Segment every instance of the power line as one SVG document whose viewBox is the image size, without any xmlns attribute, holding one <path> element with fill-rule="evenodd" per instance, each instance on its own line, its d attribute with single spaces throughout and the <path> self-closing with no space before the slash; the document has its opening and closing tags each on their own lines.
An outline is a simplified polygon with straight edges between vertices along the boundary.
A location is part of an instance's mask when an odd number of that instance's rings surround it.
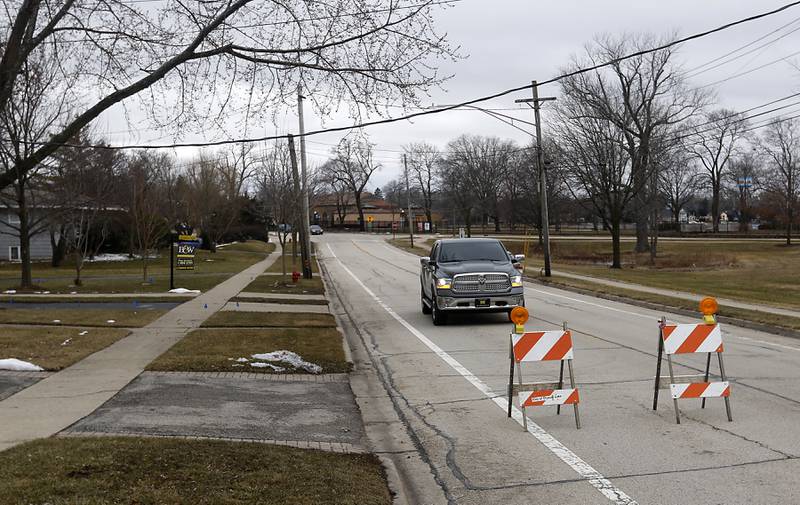
<svg viewBox="0 0 800 505">
<path fill-rule="evenodd" d="M 796 0 L 772 10 L 733 21 L 712 29 L 697 33 L 648 49 L 638 51 L 591 66 L 564 73 L 539 83 L 540 86 L 557 82 L 567 78 L 598 70 L 629 59 L 659 51 L 729 29 L 736 26 L 774 15 L 800 5 L 800 0 Z M 526 84 L 455 104 L 434 109 L 415 112 L 398 117 L 363 122 L 352 125 L 314 130 L 303 133 L 305 137 L 328 133 L 340 132 L 410 120 L 419 117 L 436 114 L 484 102 L 512 94 L 531 89 L 532 84 Z M 115 146 L 96 146 L 65 143 L 60 145 L 68 147 L 85 148 L 97 147 L 103 149 L 121 150 L 126 149 L 171 149 L 183 147 L 209 147 L 236 144 L 261 142 L 288 138 L 288 134 L 251 138 L 245 138 L 206 142 L 175 143 L 171 144 Z M 47 143 L 35 143 L 41 145 Z"/>
<path fill-rule="evenodd" d="M 719 65 L 716 65 L 710 68 L 704 68 L 730 56 L 759 42 L 772 35 L 790 26 L 800 20 L 800 16 L 774 30 L 736 49 L 688 70 L 686 72 L 687 77 L 692 77 L 718 67 Z M 735 60 L 758 49 L 775 42 L 788 35 L 798 30 L 795 29 L 777 38 L 770 42 L 752 50 L 737 56 L 727 61 L 720 64 L 723 65 Z"/>
</svg>

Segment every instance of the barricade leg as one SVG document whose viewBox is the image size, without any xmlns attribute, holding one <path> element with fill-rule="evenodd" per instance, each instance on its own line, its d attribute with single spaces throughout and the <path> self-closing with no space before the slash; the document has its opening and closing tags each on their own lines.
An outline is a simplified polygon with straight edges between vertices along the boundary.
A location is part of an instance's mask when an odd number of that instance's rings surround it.
<svg viewBox="0 0 800 505">
<path fill-rule="evenodd" d="M 661 369 L 663 354 L 663 341 L 662 330 L 663 329 L 659 328 L 658 343 L 658 348 L 657 365 L 656 369 L 654 390 L 653 409 L 654 411 L 657 410 L 660 385 L 660 379 Z M 665 318 L 662 318 L 660 322 L 662 325 L 665 321 Z"/>
<path fill-rule="evenodd" d="M 564 366 L 564 364 L 563 359 L 560 363 L 560 371 L 559 376 L 558 389 L 563 389 Z M 561 415 L 560 414 L 561 405 L 557 405 L 557 415 Z"/>
<path fill-rule="evenodd" d="M 574 390 L 576 387 L 572 363 L 571 359 L 567 361 L 571 386 Z M 573 404 L 575 416 L 576 426 L 577 429 L 581 429 L 580 422 L 578 403 Z M 563 367 L 563 360 L 562 365 Z"/>
<path fill-rule="evenodd" d="M 527 427 L 527 420 L 526 409 L 524 403 L 520 404 L 520 409 L 522 413 L 523 421 L 523 425 L 524 431 L 528 432 Z M 518 381 L 521 388 L 523 385 L 523 380 L 521 370 L 521 363 L 517 362 L 516 364 L 518 377 Z"/>
<path fill-rule="evenodd" d="M 710 369 L 711 354 L 709 351 L 707 358 L 706 370 L 705 373 L 704 378 L 704 382 L 708 382 L 709 379 Z M 706 402 L 706 398 L 703 398 L 701 402 L 701 409 L 704 409 L 705 407 Z"/>
<path fill-rule="evenodd" d="M 673 366 L 671 360 L 671 356 L 667 353 L 667 359 L 670 377 L 670 383 L 675 384 L 674 374 L 673 370 Z M 676 423 L 679 424 L 681 423 L 680 418 L 680 414 L 678 404 L 678 400 L 675 398 L 673 398 L 673 401 L 676 419 Z"/>
<path fill-rule="evenodd" d="M 727 377 L 725 373 L 722 354 L 721 352 L 716 353 L 718 356 L 720 369 L 720 373 L 722 381 L 727 381 Z M 732 416 L 729 397 L 725 395 L 724 399 L 726 408 L 726 411 L 729 422 L 733 422 Z"/>
<path fill-rule="evenodd" d="M 558 389 L 563 389 L 564 367 L 564 363 L 563 359 L 560 363 L 560 369 L 559 376 Z M 568 326 L 566 321 L 561 325 L 564 332 L 568 331 Z M 560 415 L 561 405 L 557 405 L 557 415 Z"/>
<path fill-rule="evenodd" d="M 508 403 L 507 414 L 509 418 L 512 416 L 513 389 L 514 363 L 513 347 L 513 343 L 510 339 L 510 351 L 509 355 L 510 365 L 509 377 L 508 388 Z"/>
</svg>

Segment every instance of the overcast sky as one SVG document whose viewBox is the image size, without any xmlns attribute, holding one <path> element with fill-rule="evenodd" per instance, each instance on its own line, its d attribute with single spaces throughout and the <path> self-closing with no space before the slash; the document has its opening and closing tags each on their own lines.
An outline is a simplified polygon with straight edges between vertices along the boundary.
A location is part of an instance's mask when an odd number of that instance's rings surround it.
<svg viewBox="0 0 800 505">
<path fill-rule="evenodd" d="M 537 0 L 462 0 L 450 7 L 437 12 L 437 22 L 441 32 L 446 32 L 452 44 L 461 46 L 465 59 L 441 66 L 442 73 L 454 75 L 443 90 L 434 90 L 428 104 L 455 103 L 528 83 L 533 79 L 545 80 L 553 76 L 598 33 L 648 32 L 660 35 L 676 32 L 682 36 L 706 30 L 734 20 L 778 7 L 787 2 L 774 0 L 672 0 L 668 1 L 642 0 Z M 678 50 L 678 60 L 689 70 L 747 44 L 785 25 L 790 25 L 732 56 L 736 56 L 773 40 L 778 40 L 722 66 L 696 75 L 690 82 L 701 87 L 783 58 L 787 59 L 715 86 L 718 106 L 743 110 L 798 91 L 800 87 L 800 72 L 795 67 L 800 61 L 800 54 L 792 56 L 800 47 L 800 6 L 779 14 L 685 44 Z M 494 135 L 527 144 L 529 136 L 479 111 L 453 111 L 408 121 L 369 128 L 367 133 L 376 145 L 376 157 L 383 165 L 370 187 L 381 186 L 399 175 L 401 162 L 399 152 L 406 143 L 425 141 L 441 146 L 462 133 Z M 326 134 L 308 138 L 307 150 L 312 164 L 322 163 L 343 134 Z M 290 112 L 279 116 L 278 122 L 250 132 L 248 137 L 296 132 L 296 117 Z M 106 134 L 111 143 L 118 144 L 166 141 L 144 130 L 136 133 Z M 345 116 L 325 119 L 324 125 L 307 107 L 306 129 L 346 125 L 351 121 Z M 102 116 L 97 126 L 100 132 L 124 131 L 128 126 L 120 123 L 119 114 Z M 518 94 L 484 103 L 485 108 L 515 108 L 514 99 L 525 95 Z M 503 112 L 531 122 L 533 112 L 521 109 Z M 557 96 L 557 84 L 540 89 L 540 95 Z M 178 156 L 188 157 L 192 152 L 184 150 Z"/>
</svg>

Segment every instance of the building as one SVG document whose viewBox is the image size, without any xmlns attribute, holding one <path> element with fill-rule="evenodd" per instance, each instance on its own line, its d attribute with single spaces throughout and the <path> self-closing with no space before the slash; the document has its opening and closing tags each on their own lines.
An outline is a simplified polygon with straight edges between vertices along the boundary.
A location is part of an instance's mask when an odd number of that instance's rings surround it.
<svg viewBox="0 0 800 505">
<path fill-rule="evenodd" d="M 316 196 L 311 206 L 311 222 L 326 228 L 359 229 L 359 213 L 351 194 L 340 197 L 334 194 Z M 399 206 L 369 193 L 364 192 L 361 202 L 367 229 L 372 230 L 390 231 L 394 225 L 399 230 L 407 229 L 408 220 L 406 216 L 409 208 Z M 436 213 L 432 216 L 434 223 L 428 223 L 423 209 L 416 204 L 412 204 L 412 209 L 416 226 L 415 230 L 421 232 L 434 230 L 435 224 L 442 218 Z"/>
</svg>

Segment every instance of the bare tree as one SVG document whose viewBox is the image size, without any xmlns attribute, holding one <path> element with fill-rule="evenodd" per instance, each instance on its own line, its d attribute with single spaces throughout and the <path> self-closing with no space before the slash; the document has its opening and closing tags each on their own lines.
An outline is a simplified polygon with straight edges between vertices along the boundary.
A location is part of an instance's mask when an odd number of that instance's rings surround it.
<svg viewBox="0 0 800 505">
<path fill-rule="evenodd" d="M 621 57 L 660 45 L 661 41 L 650 35 L 637 35 L 625 34 L 617 38 L 606 36 L 597 37 L 592 45 L 587 47 L 585 58 L 575 60 L 566 70 L 573 70 L 580 67 L 610 61 L 611 65 L 605 70 L 577 74 L 561 81 L 563 94 L 585 103 L 584 114 L 610 121 L 622 134 L 621 141 L 628 154 L 634 186 L 644 189 L 652 179 L 652 151 L 654 139 L 664 135 L 673 125 L 682 123 L 696 114 L 708 101 L 709 95 L 702 91 L 689 88 L 683 75 L 674 62 L 675 53 L 672 47 L 624 59 Z M 636 251 L 641 252 L 649 250 L 648 227 L 651 206 L 646 191 L 637 191 L 635 198 L 637 229 Z"/>
<path fill-rule="evenodd" d="M 281 257 L 282 273 L 285 278 L 287 272 L 285 256 L 287 239 L 292 229 L 286 225 L 295 221 L 299 208 L 299 204 L 293 184 L 288 146 L 284 143 L 276 142 L 260 159 L 255 177 L 259 197 L 269 211 L 272 220 L 277 226 L 278 239 L 281 246 Z"/>
<path fill-rule="evenodd" d="M 591 106 L 580 97 L 570 93 L 565 95 L 558 105 L 558 113 L 552 127 L 560 149 L 559 158 L 569 182 L 568 186 L 576 201 L 587 201 L 593 211 L 602 221 L 606 229 L 610 231 L 612 239 L 612 268 L 621 268 L 621 250 L 620 246 L 621 226 L 623 217 L 641 188 L 637 183 L 629 152 L 624 141 L 626 133 L 611 120 L 587 113 Z"/>
<path fill-rule="evenodd" d="M 420 192 L 422 206 L 426 217 L 426 221 L 432 223 L 433 221 L 432 212 L 434 193 L 438 191 L 439 179 L 438 165 L 442 162 L 442 153 L 434 146 L 424 142 L 420 143 L 413 143 L 403 148 L 406 154 L 410 178 L 413 180 L 413 186 Z"/>
<path fill-rule="evenodd" d="M 106 240 L 110 221 L 111 202 L 110 197 L 117 182 L 118 173 L 125 158 L 120 152 L 99 149 L 82 150 L 81 163 L 72 163 L 63 167 L 54 183 L 59 189 L 59 206 L 62 210 L 60 218 L 65 224 L 67 242 L 74 255 L 76 275 L 74 282 L 75 286 L 82 286 L 83 282 L 81 276 L 86 259 L 96 255 Z"/>
<path fill-rule="evenodd" d="M 683 209 L 695 196 L 697 191 L 699 175 L 696 165 L 682 151 L 674 150 L 663 160 L 662 167 L 660 171 L 660 188 L 665 197 L 666 202 L 671 212 L 676 229 L 680 231 L 680 214 Z"/>
<path fill-rule="evenodd" d="M 373 146 L 366 136 L 362 135 L 355 138 L 344 137 L 333 151 L 334 156 L 330 161 L 329 168 L 332 179 L 346 187 L 352 195 L 359 215 L 359 227 L 361 231 L 366 231 L 364 213 L 361 202 L 362 194 L 372 175 L 377 170 L 382 166 L 373 160 Z"/>
<path fill-rule="evenodd" d="M 166 153 L 153 153 L 145 151 L 141 151 L 136 153 L 130 161 L 127 168 L 127 177 L 130 190 L 130 199 L 128 208 L 134 243 L 141 257 L 142 263 L 143 282 L 148 282 L 148 261 L 151 255 L 156 253 L 157 242 L 169 231 L 169 224 L 163 213 L 163 203 L 164 199 L 163 186 L 159 183 L 160 175 L 163 171 L 174 169 L 173 161 Z"/>
<path fill-rule="evenodd" d="M 3 134 L 0 139 L 0 170 L 7 180 L 0 188 L 12 186 L 14 191 L 2 192 L 2 198 L 17 218 L 13 224 L 7 220 L 6 224 L 20 240 L 21 289 L 32 288 L 32 275 L 30 242 L 32 237 L 48 230 L 47 219 L 52 210 L 47 201 L 48 197 L 44 181 L 39 177 L 46 167 L 44 158 L 24 169 L 18 161 L 33 155 L 41 142 L 46 142 L 63 113 L 69 106 L 66 97 L 54 93 L 70 83 L 58 82 L 57 64 L 40 51 L 35 51 L 16 71 L 16 83 L 6 100 L 0 100 L 0 124 Z M 2 91 L 2 77 L 0 77 L 0 95 Z"/>
<path fill-rule="evenodd" d="M 777 120 L 769 125 L 760 140 L 760 148 L 768 160 L 766 190 L 776 197 L 784 211 L 786 235 L 786 244 L 791 245 L 793 225 L 795 218 L 795 211 L 800 194 L 800 185 L 798 179 L 800 175 L 800 125 L 793 118 L 784 120 Z"/>
<path fill-rule="evenodd" d="M 471 212 L 476 208 L 481 211 L 481 221 L 484 231 L 490 217 L 494 217 L 495 231 L 499 231 L 499 201 L 500 191 L 512 156 L 517 149 L 513 142 L 502 140 L 496 137 L 487 137 L 468 135 L 463 135 L 448 143 L 444 156 L 442 175 L 443 182 L 451 191 L 452 196 L 462 210 L 469 232 L 471 232 Z"/>
<path fill-rule="evenodd" d="M 729 162 L 736 152 L 737 146 L 744 136 L 747 129 L 747 124 L 742 115 L 726 109 L 719 109 L 704 115 L 699 125 L 694 126 L 692 140 L 688 147 L 693 156 L 700 161 L 711 189 L 712 200 L 711 204 L 712 223 L 714 233 L 719 232 L 720 212 L 720 201 L 722 185 Z"/>
<path fill-rule="evenodd" d="M 730 162 L 730 168 L 728 172 L 728 180 L 735 198 L 738 203 L 739 219 L 739 231 L 745 232 L 750 230 L 750 226 L 753 216 L 753 200 L 757 195 L 762 185 L 762 170 L 763 158 L 757 151 L 753 150 L 739 155 Z"/>
<path fill-rule="evenodd" d="M 246 0 L 169 1 L 157 3 L 116 0 L 4 0 L 7 22 L 0 29 L 0 110 L 5 109 L 22 84 L 24 70 L 39 52 L 57 61 L 62 83 L 74 80 L 76 84 L 63 90 L 64 98 L 75 105 L 60 117 L 60 126 L 47 141 L 16 159 L 13 166 L 0 173 L 0 189 L 10 184 L 23 173 L 27 173 L 104 112 L 123 102 L 131 108 L 135 96 L 156 127 L 178 134 L 230 125 L 233 111 L 252 119 L 272 113 L 276 105 L 294 103 L 297 88 L 328 93 L 308 93 L 321 113 L 339 105 L 341 96 L 349 98 L 353 115 L 378 108 L 383 103 L 419 104 L 418 93 L 444 82 L 436 70 L 436 62 L 458 57 L 434 27 L 433 15 L 442 2 L 410 0 L 333 0 L 325 2 Z"/>
<path fill-rule="evenodd" d="M 352 194 L 345 183 L 339 180 L 336 176 L 335 161 L 329 160 L 318 168 L 319 178 L 327 193 L 333 197 L 335 201 L 335 209 L 336 213 L 335 220 L 338 220 L 339 225 L 344 225 L 346 218 L 349 205 L 350 207 Z M 334 223 L 334 216 L 330 218 Z"/>
</svg>

